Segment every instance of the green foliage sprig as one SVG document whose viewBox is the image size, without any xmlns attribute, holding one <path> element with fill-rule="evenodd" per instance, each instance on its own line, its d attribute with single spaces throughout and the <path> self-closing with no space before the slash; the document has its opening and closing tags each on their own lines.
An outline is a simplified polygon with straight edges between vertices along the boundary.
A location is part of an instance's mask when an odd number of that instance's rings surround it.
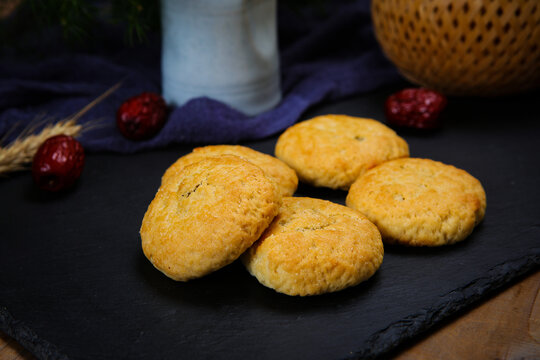
<svg viewBox="0 0 540 360">
<path fill-rule="evenodd" d="M 96 15 L 97 9 L 90 3 L 86 1 L 70 0 L 30 0 L 30 5 L 37 23 L 43 25 L 49 25 L 60 24 L 65 38 L 73 39 L 81 41 L 87 36 L 87 29 L 91 26 Z"/>
<path fill-rule="evenodd" d="M 128 43 L 132 44 L 135 42 L 142 42 L 146 41 L 148 32 L 158 30 L 160 26 L 160 0 L 116 0 L 112 2 L 111 18 L 114 23 L 126 25 L 126 38 Z"/>
<path fill-rule="evenodd" d="M 126 42 L 132 44 L 146 41 L 148 32 L 158 30 L 160 25 L 159 10 L 160 2 L 156 0 L 119 0 L 99 1 L 77 0 L 27 0 L 30 4 L 35 21 L 43 25 L 59 25 L 62 29 L 64 38 L 70 41 L 74 40 L 78 42 L 84 41 L 89 35 L 93 26 L 98 26 L 98 20 L 120 25 L 125 29 Z"/>
<path fill-rule="evenodd" d="M 0 18 L 0 40 L 7 40 L 24 27 L 28 30 L 28 25 L 37 24 L 43 26 L 57 26 L 61 28 L 65 40 L 72 43 L 82 43 L 91 37 L 93 27 L 98 26 L 100 22 L 115 24 L 124 27 L 126 43 L 131 44 L 146 42 L 149 32 L 160 30 L 160 0 L 0 0 L 0 2 L 17 2 L 21 8 L 30 8 L 29 11 L 19 11 L 26 16 L 29 12 L 34 19 L 24 19 L 24 24 L 18 24 L 12 27 L 10 32 L 2 33 L 2 23 Z M 321 9 L 325 3 L 330 3 L 326 0 L 283 0 L 279 4 L 299 11 L 305 8 Z"/>
</svg>

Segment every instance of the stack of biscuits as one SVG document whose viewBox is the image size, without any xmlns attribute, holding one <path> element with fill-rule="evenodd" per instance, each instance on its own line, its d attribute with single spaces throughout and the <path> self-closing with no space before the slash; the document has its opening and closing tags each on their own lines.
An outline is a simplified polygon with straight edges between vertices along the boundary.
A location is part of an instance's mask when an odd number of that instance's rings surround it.
<svg viewBox="0 0 540 360">
<path fill-rule="evenodd" d="M 413 246 L 437 246 L 455 243 L 466 238 L 483 218 L 486 205 L 485 193 L 479 181 L 464 171 L 432 160 L 409 158 L 408 144 L 392 130 L 375 120 L 339 115 L 325 115 L 293 125 L 278 138 L 274 157 L 242 146 L 220 145 L 197 148 L 171 165 L 163 175 L 160 188 L 145 214 L 140 232 L 144 254 L 158 270 L 174 280 L 187 281 L 215 271 L 240 258 L 248 271 L 262 284 L 284 294 L 306 296 L 338 291 L 358 284 L 370 278 L 383 263 L 383 243 Z M 308 184 L 349 191 L 344 206 L 320 199 L 293 196 L 299 180 Z"/>
</svg>

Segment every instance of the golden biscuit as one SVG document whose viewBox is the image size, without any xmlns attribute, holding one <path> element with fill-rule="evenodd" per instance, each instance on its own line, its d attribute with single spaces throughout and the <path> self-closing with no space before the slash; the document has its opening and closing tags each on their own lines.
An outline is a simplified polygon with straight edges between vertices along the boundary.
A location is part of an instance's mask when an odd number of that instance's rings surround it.
<svg viewBox="0 0 540 360">
<path fill-rule="evenodd" d="M 261 169 L 255 165 L 236 156 L 226 155 L 218 157 L 207 157 L 198 162 L 183 167 L 179 172 L 176 181 L 169 182 L 167 186 L 161 186 L 145 214 L 140 231 L 143 251 L 145 255 L 155 267 L 174 280 L 185 281 L 202 276 L 218 269 L 234 261 L 259 238 L 277 213 L 281 202 L 281 196 L 274 183 L 268 179 Z"/>
<path fill-rule="evenodd" d="M 385 242 L 416 246 L 437 246 L 454 243 L 465 239 L 484 216 L 486 205 L 486 195 L 480 182 L 465 171 L 443 163 L 427 159 L 408 158 L 389 161 L 370 170 L 358 179 L 351 187 L 346 200 L 348 206 L 365 214 L 379 229 Z"/>
<path fill-rule="evenodd" d="M 260 167 L 270 179 L 276 183 L 283 196 L 292 196 L 296 190 L 298 183 L 297 173 L 280 160 L 272 156 L 259 152 L 247 147 L 230 145 L 215 145 L 195 148 L 192 153 L 186 155 L 180 158 L 168 168 L 162 178 L 162 184 L 168 182 L 170 178 L 177 178 L 180 170 L 187 165 L 200 160 L 205 157 L 210 156 L 217 156 L 226 154 L 238 156 Z"/>
<path fill-rule="evenodd" d="M 354 181 L 367 170 L 387 160 L 409 156 L 408 144 L 392 130 L 376 120 L 352 117 L 343 115 L 324 115 L 297 124 L 289 128 L 279 137 L 275 149 L 275 155 L 295 170 L 301 180 L 313 185 L 347 190 Z"/>
<path fill-rule="evenodd" d="M 283 199 L 283 204 L 276 218 L 258 241 L 242 256 L 242 260 L 250 273 L 264 285 L 284 294 L 306 296 L 338 291 L 348 287 L 356 285 L 372 276 L 381 265 L 384 251 L 379 231 L 367 218 L 358 212 L 328 201 L 310 198 L 289 197 Z"/>
</svg>

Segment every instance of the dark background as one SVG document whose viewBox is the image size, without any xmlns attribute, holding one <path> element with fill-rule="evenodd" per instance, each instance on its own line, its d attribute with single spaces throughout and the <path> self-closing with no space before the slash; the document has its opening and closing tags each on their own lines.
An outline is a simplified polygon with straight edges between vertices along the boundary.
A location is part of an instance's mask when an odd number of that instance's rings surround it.
<svg viewBox="0 0 540 360">
<path fill-rule="evenodd" d="M 237 262 L 206 277 L 186 283 L 174 282 L 155 270 L 142 254 L 138 232 L 143 215 L 155 193 L 164 170 L 180 156 L 190 151 L 193 146 L 179 146 L 130 155 L 104 153 L 88 155 L 83 174 L 76 188 L 66 194 L 54 195 L 40 192 L 32 183 L 29 173 L 20 173 L 0 180 L 0 329 L 13 337 L 37 355 L 78 359 L 108 358 L 151 359 L 195 358 L 336 359 L 379 356 L 533 269 L 540 265 L 540 172 L 538 150 L 540 132 L 538 104 L 539 92 L 494 99 L 451 98 L 444 114 L 444 127 L 439 131 L 424 133 L 397 130 L 409 143 L 412 157 L 426 157 L 465 169 L 482 182 L 487 194 L 486 218 L 466 241 L 452 246 L 430 249 L 386 246 L 383 265 L 371 279 L 355 287 L 337 293 L 305 298 L 285 296 L 261 285 Z M 303 120 L 318 114 L 335 113 L 384 119 L 382 105 L 388 94 L 408 84 L 401 83 L 370 94 L 319 107 L 304 115 Z M 323 198 L 343 204 L 347 193 L 301 185 L 295 195 Z M 243 144 L 272 154 L 276 137 Z"/>
</svg>

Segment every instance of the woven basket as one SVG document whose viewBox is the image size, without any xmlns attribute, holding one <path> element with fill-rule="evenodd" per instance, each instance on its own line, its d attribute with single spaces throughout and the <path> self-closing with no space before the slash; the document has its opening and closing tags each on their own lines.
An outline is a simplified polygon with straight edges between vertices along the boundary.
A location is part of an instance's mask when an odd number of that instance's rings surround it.
<svg viewBox="0 0 540 360">
<path fill-rule="evenodd" d="M 523 91 L 540 85 L 540 0 L 372 0 L 372 17 L 377 38 L 387 56 L 409 80 L 422 86 L 429 87 L 450 95 L 499 95 Z"/>
</svg>

